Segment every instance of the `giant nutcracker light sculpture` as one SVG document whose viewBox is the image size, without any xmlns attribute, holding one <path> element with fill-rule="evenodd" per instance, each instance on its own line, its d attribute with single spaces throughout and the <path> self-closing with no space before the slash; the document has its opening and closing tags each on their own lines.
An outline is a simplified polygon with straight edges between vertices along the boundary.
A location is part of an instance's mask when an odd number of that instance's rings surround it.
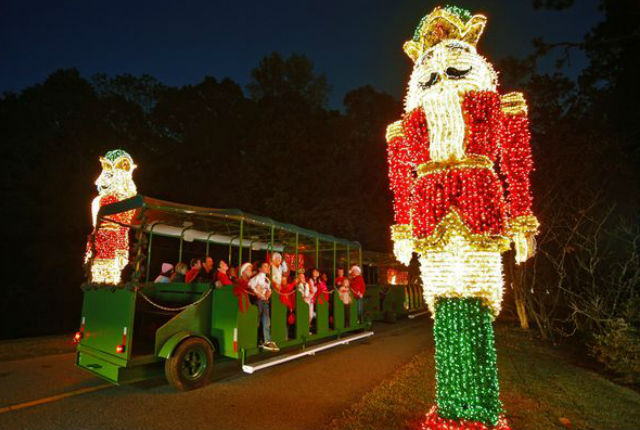
<svg viewBox="0 0 640 430">
<path fill-rule="evenodd" d="M 137 195 L 137 190 L 131 174 L 136 167 L 131 157 L 126 151 L 119 149 L 107 152 L 100 160 L 103 170 L 95 182 L 99 194 L 93 199 L 91 207 L 94 229 L 87 244 L 87 251 L 85 255 L 85 262 L 89 265 L 91 283 L 119 284 L 121 280 L 121 273 L 129 260 L 129 227 L 122 225 L 129 223 L 133 215 L 132 211 L 120 213 L 112 217 L 112 221 L 104 221 L 98 225 L 97 215 L 101 207 Z"/>
<path fill-rule="evenodd" d="M 436 377 L 436 403 L 422 424 L 422 428 L 509 428 L 500 401 L 492 320 L 499 314 L 503 285 L 501 254 L 514 244 L 516 262 L 525 262 L 534 252 L 538 223 L 532 212 L 529 176 L 532 169 L 529 128 L 526 103 L 521 93 L 498 94 L 497 89 L 497 74 L 488 61 L 477 53 L 476 46 L 486 24 L 486 18 L 452 6 L 435 9 L 421 20 L 412 38 L 402 47 L 414 64 L 407 91 L 404 116 L 387 127 L 389 178 L 394 198 L 395 224 L 391 229 L 395 256 L 406 265 L 414 252 L 418 254 L 425 299 L 434 318 Z"/>
</svg>

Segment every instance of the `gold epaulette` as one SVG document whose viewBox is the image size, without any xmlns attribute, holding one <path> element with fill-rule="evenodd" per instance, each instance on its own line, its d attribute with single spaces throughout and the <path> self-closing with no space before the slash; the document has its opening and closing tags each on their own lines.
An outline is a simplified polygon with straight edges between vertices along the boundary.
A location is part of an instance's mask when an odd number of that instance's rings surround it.
<svg viewBox="0 0 640 430">
<path fill-rule="evenodd" d="M 528 110 L 525 98 L 521 92 L 511 92 L 501 96 L 501 108 L 504 113 L 512 115 L 524 113 L 526 114 Z"/>
<path fill-rule="evenodd" d="M 510 234 L 537 234 L 539 230 L 540 225 L 537 219 L 534 215 L 522 215 L 515 217 L 508 222 L 507 229 Z"/>
<path fill-rule="evenodd" d="M 402 126 L 402 122 L 403 121 L 399 120 L 388 125 L 386 131 L 386 141 L 390 143 L 392 139 L 396 137 L 402 137 L 404 136 Z"/>
<path fill-rule="evenodd" d="M 469 156 L 463 159 L 459 160 L 435 161 L 428 161 L 417 166 L 416 171 L 419 177 L 421 177 L 433 173 L 437 173 L 454 169 L 474 168 L 481 169 L 492 169 L 494 164 L 487 156 L 471 154 Z"/>
</svg>

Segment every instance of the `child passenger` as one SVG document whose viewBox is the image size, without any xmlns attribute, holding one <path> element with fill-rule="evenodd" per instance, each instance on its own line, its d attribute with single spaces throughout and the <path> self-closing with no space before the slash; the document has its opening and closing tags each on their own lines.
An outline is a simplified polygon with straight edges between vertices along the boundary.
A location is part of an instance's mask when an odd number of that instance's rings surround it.
<svg viewBox="0 0 640 430">
<path fill-rule="evenodd" d="M 352 302 L 349 279 L 347 278 L 343 278 L 340 283 L 340 285 L 338 288 L 339 297 L 344 305 L 344 310 L 345 318 L 344 323 L 345 327 L 348 327 L 350 323 L 349 319 L 350 315 L 350 305 Z"/>
<path fill-rule="evenodd" d="M 297 287 L 298 290 L 301 294 L 303 301 L 308 304 L 309 308 L 309 325 L 314 317 L 314 305 L 313 301 L 316 291 L 316 289 L 307 281 L 303 270 L 298 274 Z"/>
<path fill-rule="evenodd" d="M 161 273 L 155 278 L 154 283 L 168 283 L 170 282 L 170 278 L 173 274 L 173 270 L 174 268 L 172 264 L 168 263 L 163 263 L 161 267 Z"/>
<path fill-rule="evenodd" d="M 188 271 L 188 267 L 186 263 L 183 262 L 179 262 L 176 266 L 173 274 L 170 278 L 170 282 L 183 283 L 185 282 L 185 277 Z"/>
</svg>

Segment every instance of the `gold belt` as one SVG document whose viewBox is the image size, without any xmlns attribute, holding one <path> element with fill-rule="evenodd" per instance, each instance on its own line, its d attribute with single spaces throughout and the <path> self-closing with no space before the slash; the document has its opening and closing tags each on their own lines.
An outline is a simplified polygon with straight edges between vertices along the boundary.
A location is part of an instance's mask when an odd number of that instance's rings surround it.
<svg viewBox="0 0 640 430">
<path fill-rule="evenodd" d="M 419 177 L 429 174 L 455 169 L 470 168 L 483 168 L 492 169 L 494 164 L 487 156 L 481 155 L 474 155 L 460 160 L 430 161 L 423 163 L 417 166 L 416 171 Z"/>
</svg>

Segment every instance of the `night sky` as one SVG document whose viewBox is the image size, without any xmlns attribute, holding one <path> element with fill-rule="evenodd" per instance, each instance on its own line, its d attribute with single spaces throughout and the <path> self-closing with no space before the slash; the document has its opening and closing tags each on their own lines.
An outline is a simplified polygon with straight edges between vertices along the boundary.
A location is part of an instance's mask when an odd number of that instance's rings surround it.
<svg viewBox="0 0 640 430">
<path fill-rule="evenodd" d="M 4 1 L 0 5 L 0 91 L 16 91 L 44 80 L 48 74 L 59 68 L 77 67 L 86 78 L 97 72 L 142 74 L 147 73 L 170 85 L 198 83 L 206 74 L 219 78 L 228 77 L 244 85 L 250 80 L 250 71 L 264 55 L 277 51 L 287 55 L 293 52 L 306 54 L 314 62 L 316 70 L 326 74 L 332 87 L 330 107 L 340 108 L 345 91 L 368 84 L 401 98 L 411 64 L 401 49 L 402 43 L 409 39 L 420 18 L 441 3 L 430 1 L 352 0 L 312 2 L 298 1 L 189 1 L 179 2 L 145 1 L 126 2 L 48 1 Z M 577 0 L 577 5 L 565 11 L 533 10 L 530 0 L 461 0 L 453 3 L 490 18 L 478 50 L 490 59 L 531 52 L 531 39 L 540 35 L 549 41 L 579 41 L 602 17 L 597 8 L 597 0 Z M 584 56 L 573 56 L 571 75 L 575 75 L 585 63 Z"/>
</svg>

